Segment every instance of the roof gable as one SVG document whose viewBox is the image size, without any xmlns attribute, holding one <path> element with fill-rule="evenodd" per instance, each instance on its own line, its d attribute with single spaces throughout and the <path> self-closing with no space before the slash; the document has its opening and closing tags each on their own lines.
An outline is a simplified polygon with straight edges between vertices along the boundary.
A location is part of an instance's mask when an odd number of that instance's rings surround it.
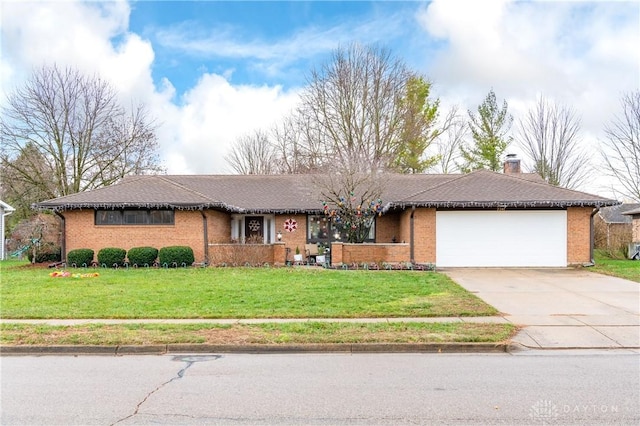
<svg viewBox="0 0 640 426">
<path fill-rule="evenodd" d="M 427 189 L 397 202 L 400 205 L 410 205 L 432 207 L 457 208 L 466 208 L 525 207 L 529 208 L 538 207 L 599 206 L 617 204 L 617 201 L 582 192 L 554 186 L 538 179 L 524 178 L 519 175 L 509 174 L 503 174 L 481 169 L 467 174 L 460 175 L 456 178 L 435 187 Z"/>
<path fill-rule="evenodd" d="M 640 214 L 640 203 L 626 203 L 618 205 L 602 208 L 599 213 L 599 214 L 603 221 L 607 223 L 631 223 L 632 221 L 631 215 L 637 214 L 633 212 L 637 210 Z"/>
</svg>

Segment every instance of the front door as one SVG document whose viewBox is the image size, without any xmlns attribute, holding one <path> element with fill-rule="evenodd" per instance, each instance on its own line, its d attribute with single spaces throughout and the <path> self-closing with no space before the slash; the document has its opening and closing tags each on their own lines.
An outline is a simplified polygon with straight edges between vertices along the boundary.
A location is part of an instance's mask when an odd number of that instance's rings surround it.
<svg viewBox="0 0 640 426">
<path fill-rule="evenodd" d="M 264 217 L 260 216 L 246 216 L 245 219 L 245 235 L 246 243 L 264 243 Z"/>
</svg>

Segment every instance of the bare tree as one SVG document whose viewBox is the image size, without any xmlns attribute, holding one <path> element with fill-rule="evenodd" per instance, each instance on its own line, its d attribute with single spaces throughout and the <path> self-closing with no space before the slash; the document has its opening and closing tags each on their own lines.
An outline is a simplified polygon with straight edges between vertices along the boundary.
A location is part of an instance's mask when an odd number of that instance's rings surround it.
<svg viewBox="0 0 640 426">
<path fill-rule="evenodd" d="M 318 163 L 319 155 L 311 150 L 303 131 L 307 127 L 300 124 L 301 117 L 294 113 L 285 118 L 281 123 L 274 126 L 271 132 L 273 139 L 272 145 L 274 146 L 276 166 L 278 173 L 287 174 L 298 174 L 312 172 L 318 168 Z"/>
<path fill-rule="evenodd" d="M 280 124 L 274 127 L 264 142 L 250 147 L 246 141 L 238 141 L 227 159 L 236 171 L 242 173 L 309 173 L 335 170 L 366 173 L 371 170 L 391 170 L 416 173 L 423 172 L 434 164 L 436 159 L 427 156 L 427 149 L 442 131 L 435 126 L 438 116 L 439 100 L 430 98 L 431 83 L 425 78 L 411 71 L 400 61 L 392 56 L 388 50 L 352 44 L 347 48 L 337 49 L 329 61 L 309 74 L 307 87 L 302 91 L 299 108 Z M 272 164 L 268 167 L 256 167 L 255 161 L 268 161 Z M 269 144 L 269 155 L 264 151 Z"/>
<path fill-rule="evenodd" d="M 299 111 L 308 152 L 319 157 L 317 163 L 320 168 L 339 164 L 355 171 L 362 171 L 387 168 L 395 159 L 394 154 L 401 140 L 403 112 L 401 102 L 408 79 L 413 75 L 403 63 L 392 57 L 389 51 L 354 44 L 347 48 L 335 51 L 331 60 L 319 69 L 314 69 L 310 75 L 307 88 L 303 91 Z"/>
<path fill-rule="evenodd" d="M 9 96 L 0 121 L 0 135 L 2 143 L 1 157 L 3 169 L 12 171 L 12 178 L 21 179 L 26 186 L 36 188 L 47 197 L 52 198 L 92 189 L 111 184 L 126 175 L 161 171 L 156 153 L 157 143 L 153 125 L 149 122 L 145 108 L 141 105 L 129 113 L 116 102 L 116 93 L 107 82 L 97 77 L 88 77 L 71 68 L 61 70 L 55 66 L 45 67 L 35 71 L 26 85 Z"/>
<path fill-rule="evenodd" d="M 573 110 L 567 107 L 558 105 L 541 97 L 536 104 L 519 123 L 518 143 L 533 161 L 532 172 L 537 173 L 547 182 L 553 185 L 574 189 L 582 184 L 589 174 L 589 157 L 581 145 L 580 130 L 580 121 L 576 116 Z"/>
<path fill-rule="evenodd" d="M 16 210 L 12 215 L 8 217 L 7 228 L 12 229 L 14 225 L 22 220 L 30 218 L 34 213 L 31 209 L 31 204 L 50 198 L 50 194 L 56 191 L 53 187 L 55 179 L 51 170 L 46 167 L 46 162 L 44 157 L 33 144 L 27 143 L 22 151 L 10 163 L 0 162 L 0 198 L 9 201 Z"/>
<path fill-rule="evenodd" d="M 620 195 L 632 198 L 640 203 L 640 91 L 635 91 L 623 95 L 621 100 L 622 108 L 622 115 L 616 116 L 605 129 L 606 138 L 602 141 L 601 152 L 608 175 L 617 180 L 621 187 Z"/>
<path fill-rule="evenodd" d="M 465 120 L 458 112 L 458 108 L 454 106 L 448 112 L 441 126 L 442 131 L 438 136 L 435 145 L 437 150 L 435 158 L 437 158 L 436 169 L 445 174 L 459 172 L 458 162 L 461 160 L 461 148 L 468 134 L 469 128 Z"/>
<path fill-rule="evenodd" d="M 226 159 L 235 172 L 241 174 L 273 174 L 277 172 L 276 165 L 276 154 L 273 146 L 269 140 L 267 133 L 261 130 L 257 130 L 250 134 L 244 135 L 237 139 Z"/>
</svg>

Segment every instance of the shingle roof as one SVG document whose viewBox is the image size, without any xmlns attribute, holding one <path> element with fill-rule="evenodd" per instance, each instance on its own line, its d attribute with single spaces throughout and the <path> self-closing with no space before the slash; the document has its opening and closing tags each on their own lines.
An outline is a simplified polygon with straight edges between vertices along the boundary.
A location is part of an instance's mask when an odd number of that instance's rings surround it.
<svg viewBox="0 0 640 426">
<path fill-rule="evenodd" d="M 639 207 L 637 208 L 625 211 L 622 215 L 627 215 L 631 216 L 640 215 L 640 204 L 635 204 Z"/>
<path fill-rule="evenodd" d="M 625 203 L 619 205 L 602 208 L 599 213 L 603 220 L 607 223 L 631 223 L 632 219 L 630 215 L 636 214 L 640 214 L 640 203 Z M 634 213 L 635 210 L 638 210 L 638 213 Z"/>
<path fill-rule="evenodd" d="M 287 213 L 320 211 L 322 198 L 317 184 L 318 176 L 310 175 L 146 175 L 128 177 L 116 184 L 107 187 L 54 199 L 35 204 L 37 208 L 57 210 L 88 208 L 125 208 L 129 207 L 195 209 L 212 208 L 241 213 Z M 508 175 L 480 170 L 466 175 L 452 174 L 434 174 L 390 175 L 382 199 L 387 209 L 411 206 L 466 208 L 515 207 L 612 206 L 619 202 L 586 193 L 551 186 L 529 175 Z"/>
<path fill-rule="evenodd" d="M 598 206 L 615 205 L 617 201 L 590 194 L 549 185 L 544 181 L 512 174 L 502 174 L 484 170 L 479 170 L 472 173 L 460 175 L 455 179 L 434 187 L 428 188 L 405 199 L 396 202 L 399 206 L 410 205 L 429 207 L 452 208 L 483 208 L 506 207 L 526 208 L 541 207 Z"/>
</svg>

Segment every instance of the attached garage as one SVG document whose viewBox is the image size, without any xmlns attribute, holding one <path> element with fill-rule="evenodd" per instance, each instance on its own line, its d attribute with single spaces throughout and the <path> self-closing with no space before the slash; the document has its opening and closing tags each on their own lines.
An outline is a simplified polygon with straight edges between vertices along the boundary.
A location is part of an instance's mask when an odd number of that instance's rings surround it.
<svg viewBox="0 0 640 426">
<path fill-rule="evenodd" d="M 441 267 L 567 267 L 567 210 L 506 210 L 502 211 L 490 210 L 452 211 L 436 211 L 436 264 Z"/>
</svg>

